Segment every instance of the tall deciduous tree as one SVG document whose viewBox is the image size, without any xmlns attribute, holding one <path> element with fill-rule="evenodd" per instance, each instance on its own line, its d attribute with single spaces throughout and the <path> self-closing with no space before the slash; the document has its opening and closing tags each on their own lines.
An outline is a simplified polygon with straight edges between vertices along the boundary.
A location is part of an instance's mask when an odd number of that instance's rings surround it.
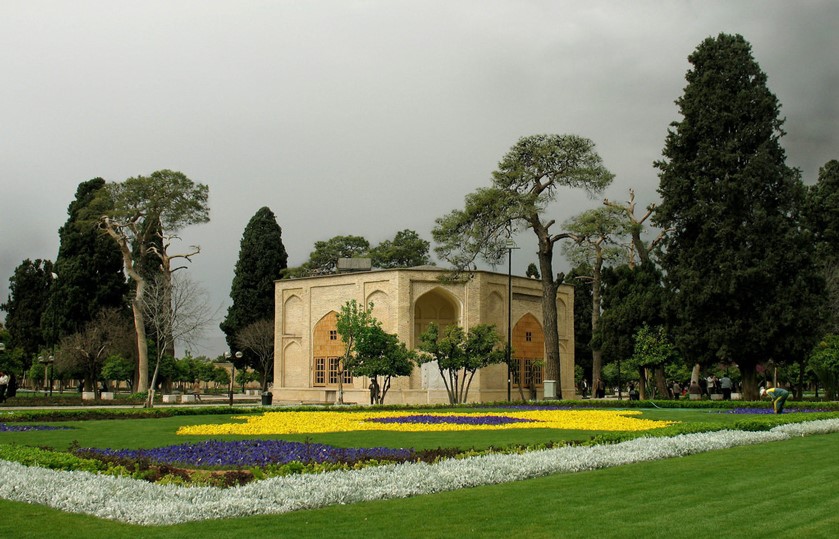
<svg viewBox="0 0 839 539">
<path fill-rule="evenodd" d="M 236 342 L 241 352 L 250 354 L 257 360 L 251 364 L 260 376 L 262 391 L 268 391 L 268 383 L 273 370 L 274 350 L 274 323 L 272 318 L 259 320 L 247 325 L 237 333 Z"/>
<path fill-rule="evenodd" d="M 678 360 L 679 356 L 677 350 L 664 326 L 649 326 L 644 323 L 633 336 L 633 352 L 627 367 L 638 370 L 641 383 L 641 399 L 647 398 L 646 391 L 646 380 L 645 371 L 650 368 L 656 372 L 656 388 L 661 398 L 667 398 L 669 393 L 664 380 L 664 368 Z"/>
<path fill-rule="evenodd" d="M 210 309 L 208 292 L 191 280 L 187 273 L 168 277 L 165 272 L 160 272 L 154 279 L 147 282 L 142 306 L 144 321 L 154 337 L 155 363 L 147 399 L 147 406 L 152 408 L 154 401 L 154 392 L 160 375 L 165 381 L 168 377 L 161 370 L 166 361 L 175 361 L 174 355 L 170 352 L 176 343 L 195 346 L 203 332 L 217 314 Z"/>
<path fill-rule="evenodd" d="M 359 376 L 366 376 L 375 381 L 380 388 L 379 394 L 375 399 L 377 404 L 383 404 L 394 377 L 407 376 L 412 373 L 416 356 L 414 351 L 408 349 L 404 342 L 400 341 L 396 335 L 385 332 L 380 325 L 375 324 L 370 326 L 360 334 L 355 347 L 356 355 L 354 359 L 353 374 Z M 382 377 L 382 383 L 378 384 L 378 377 Z"/>
<path fill-rule="evenodd" d="M 61 342 L 60 351 L 56 359 L 56 367 L 61 371 L 67 372 L 74 371 L 83 373 L 86 387 L 91 388 L 98 400 L 100 392 L 97 382 L 101 379 L 103 367 L 110 354 L 124 352 L 130 348 L 132 339 L 130 321 L 121 310 L 112 308 L 102 310 L 78 332 L 64 337 Z"/>
<path fill-rule="evenodd" d="M 718 360 L 731 360 L 740 366 L 746 398 L 757 398 L 756 364 L 769 359 L 801 359 L 812 347 L 820 333 L 818 308 L 823 284 L 814 267 L 810 237 L 800 221 L 805 189 L 796 171 L 787 166 L 780 139 L 783 134 L 779 102 L 766 86 L 767 78 L 751 54 L 751 47 L 742 36 L 721 34 L 703 41 L 688 58 L 693 67 L 687 72 L 685 93 L 676 101 L 683 119 L 672 124 L 659 162 L 661 202 L 654 220 L 669 230 L 661 259 L 671 297 L 673 334 L 688 363 L 711 364 Z"/>
<path fill-rule="evenodd" d="M 385 240 L 369 251 L 372 262 L 372 266 L 385 269 L 413 267 L 432 264 L 429 254 L 430 243 L 422 239 L 414 230 L 406 229 L 396 233 L 394 240 Z"/>
<path fill-rule="evenodd" d="M 59 230 L 60 245 L 54 268 L 55 273 L 60 277 L 54 282 L 55 287 L 43 319 L 44 331 L 51 331 L 53 323 L 59 336 L 78 333 L 104 309 L 127 307 L 129 290 L 123 270 L 123 262 L 119 251 L 111 240 L 101 234 L 96 225 L 98 218 L 112 208 L 100 206 L 108 203 L 107 197 L 96 196 L 105 188 L 106 182 L 101 178 L 96 178 L 79 184 L 74 201 L 68 206 L 68 220 Z"/>
<path fill-rule="evenodd" d="M 245 227 L 240 244 L 239 258 L 236 263 L 230 294 L 232 301 L 225 318 L 220 325 L 231 351 L 236 350 L 237 344 L 237 334 L 246 327 L 260 320 L 274 320 L 274 281 L 280 279 L 287 266 L 287 254 L 282 239 L 282 231 L 273 212 L 267 207 L 262 207 L 254 215 Z M 262 362 L 253 351 L 239 350 L 243 352 L 241 360 L 235 360 L 238 369 L 249 366 L 259 369 Z"/>
<path fill-rule="evenodd" d="M 337 316 L 336 325 L 337 332 L 346 346 L 345 354 L 339 362 L 338 375 L 337 404 L 343 404 L 343 380 L 345 371 L 353 372 L 354 367 L 362 360 L 356 348 L 359 341 L 374 327 L 380 327 L 380 323 L 372 316 L 373 302 L 364 307 L 355 300 L 350 300 L 343 305 Z"/>
<path fill-rule="evenodd" d="M 567 221 L 564 226 L 573 242 L 563 244 L 563 251 L 577 268 L 584 263 L 591 268 L 592 297 L 591 324 L 593 339 L 591 343 L 592 355 L 592 388 L 601 377 L 602 359 L 602 347 L 599 333 L 602 310 L 602 273 L 604 264 L 616 261 L 624 254 L 625 248 L 619 244 L 629 230 L 622 210 L 606 206 L 584 212 Z"/>
<path fill-rule="evenodd" d="M 108 183 L 107 195 L 111 198 L 104 207 L 114 208 L 100 215 L 100 226 L 116 243 L 122 256 L 125 271 L 134 282 L 135 288 L 132 304 L 137 342 L 138 361 L 137 392 L 146 392 L 149 387 L 147 338 L 143 311 L 144 297 L 147 279 L 136 262 L 152 253 L 159 258 L 161 271 L 165 279 L 170 279 L 173 272 L 180 268 L 172 268 L 171 261 L 178 256 L 188 259 L 200 250 L 194 246 L 188 254 L 172 255 L 166 251 L 169 241 L 176 237 L 175 233 L 190 225 L 209 222 L 208 186 L 193 181 L 180 172 L 168 170 L 159 170 L 150 175 L 130 178 L 120 183 Z"/>
<path fill-rule="evenodd" d="M 591 194 L 601 192 L 611 181 L 613 176 L 604 166 L 590 139 L 572 135 L 535 135 L 521 138 L 503 158 L 494 173 L 491 187 L 480 189 L 466 196 L 464 208 L 437 219 L 433 234 L 438 256 L 452 264 L 457 270 L 462 271 L 472 268 L 479 256 L 492 266 L 500 263 L 507 254 L 505 242 L 517 229 L 530 228 L 537 237 L 539 268 L 543 290 L 543 317 L 546 353 L 545 379 L 560 381 L 559 343 L 556 296 L 560 282 L 553 270 L 554 245 L 568 234 L 550 232 L 555 220 L 544 218 L 548 205 L 556 199 L 560 187 L 582 188 Z"/>
<path fill-rule="evenodd" d="M 479 369 L 490 365 L 505 362 L 505 352 L 498 348 L 501 338 L 494 326 L 485 324 L 476 325 L 466 333 L 462 327 L 454 325 L 444 328 L 441 334 L 437 325 L 432 323 L 420 337 L 420 350 L 425 354 L 418 359 L 421 364 L 435 361 L 448 393 L 450 404 L 467 403 L 468 393 L 475 374 Z"/>
<path fill-rule="evenodd" d="M 662 283 L 662 274 L 650 260 L 634 267 L 627 264 L 605 269 L 603 273 L 603 306 L 604 310 L 601 320 L 599 335 L 606 361 L 622 361 L 632 357 L 635 346 L 635 338 L 641 328 L 647 325 L 657 327 L 664 325 L 664 304 L 666 295 Z M 653 369 L 659 394 L 667 394 L 663 363 L 635 363 L 639 369 L 642 399 L 646 395 L 647 377 L 646 369 Z"/>
</svg>

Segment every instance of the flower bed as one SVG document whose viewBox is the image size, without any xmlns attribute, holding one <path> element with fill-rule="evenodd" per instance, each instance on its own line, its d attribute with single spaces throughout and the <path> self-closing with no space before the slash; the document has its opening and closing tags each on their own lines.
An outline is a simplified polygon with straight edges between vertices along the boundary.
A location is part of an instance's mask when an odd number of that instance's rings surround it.
<svg viewBox="0 0 839 539">
<path fill-rule="evenodd" d="M 550 408 L 531 410 L 515 410 L 493 413 L 429 413 L 419 415 L 413 412 L 391 411 L 336 412 L 324 411 L 292 412 L 271 412 L 258 416 L 237 417 L 245 423 L 198 425 L 182 427 L 176 432 L 181 435 L 258 435 L 301 434 L 381 430 L 411 432 L 514 429 L 519 428 L 535 428 L 598 431 L 644 431 L 668 426 L 674 422 L 640 419 L 640 411 L 586 410 L 573 410 Z"/>
<path fill-rule="evenodd" d="M 144 525 L 162 525 L 209 519 L 237 517 L 260 514 L 276 514 L 290 511 L 366 501 L 398 498 L 525 479 L 556 473 L 566 473 L 681 456 L 736 446 L 788 439 L 793 436 L 839 432 L 839 418 L 778 426 L 767 432 L 721 431 L 681 435 L 673 437 L 644 437 L 610 446 L 568 447 L 517 454 L 493 454 L 463 459 L 446 460 L 436 464 L 408 463 L 354 470 L 273 478 L 230 489 L 204 487 L 192 488 L 145 483 L 119 477 L 103 476 L 85 472 L 52 471 L 0 460 L 0 497 L 21 502 L 44 504 L 60 510 Z"/>
<path fill-rule="evenodd" d="M 0 432 L 34 431 L 43 430 L 41 431 L 56 430 L 71 430 L 71 427 L 63 427 L 43 425 L 9 425 L 5 423 L 0 423 Z"/>
<path fill-rule="evenodd" d="M 104 449 L 88 448 L 81 450 L 83 453 L 134 459 L 147 458 L 155 462 L 180 466 L 262 466 L 295 462 L 306 463 L 345 462 L 349 463 L 367 460 L 387 461 L 392 460 L 404 461 L 413 458 L 414 452 L 409 449 L 393 449 L 381 447 L 367 448 L 342 448 L 316 443 L 291 442 L 278 440 L 245 440 L 243 441 L 207 441 L 169 446 L 159 448 L 134 450 L 128 449 Z"/>
<path fill-rule="evenodd" d="M 725 411 L 725 413 L 734 414 L 774 414 L 774 409 L 772 408 L 740 407 Z M 784 413 L 816 413 L 829 412 L 832 410 L 824 409 L 798 409 L 792 408 L 784 411 Z"/>
</svg>

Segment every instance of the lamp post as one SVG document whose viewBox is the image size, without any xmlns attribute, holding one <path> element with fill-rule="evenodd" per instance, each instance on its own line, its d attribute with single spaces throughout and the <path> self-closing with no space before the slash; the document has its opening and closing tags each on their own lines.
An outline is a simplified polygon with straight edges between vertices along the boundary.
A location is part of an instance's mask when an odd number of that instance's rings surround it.
<svg viewBox="0 0 839 539">
<path fill-rule="evenodd" d="M 231 368 L 231 377 L 229 389 L 229 404 L 231 408 L 233 405 L 233 396 L 235 380 L 235 363 L 231 359 L 231 355 L 228 351 L 224 353 L 224 358 L 230 362 Z M 235 352 L 235 359 L 242 359 L 242 351 Z"/>
<path fill-rule="evenodd" d="M 44 397 L 48 397 L 48 389 L 47 387 L 49 383 L 48 374 L 48 370 L 51 366 L 54 361 L 54 356 L 51 355 L 47 357 L 41 356 L 38 357 L 38 362 L 44 365 Z M 51 394 L 51 387 L 49 390 Z"/>
<path fill-rule="evenodd" d="M 505 247 L 508 251 L 508 303 L 507 336 L 506 352 L 507 374 L 507 400 L 511 402 L 511 340 L 512 330 L 511 326 L 512 312 L 512 250 L 519 248 L 512 239 L 508 237 Z"/>
<path fill-rule="evenodd" d="M 53 375 L 52 364 L 54 360 L 55 352 L 55 348 L 57 337 L 57 326 L 55 294 L 56 281 L 58 280 L 58 274 L 54 272 L 51 272 L 51 276 L 52 280 L 50 288 L 50 294 L 52 302 L 52 336 L 50 362 L 49 375 L 49 396 L 52 396 Z"/>
</svg>

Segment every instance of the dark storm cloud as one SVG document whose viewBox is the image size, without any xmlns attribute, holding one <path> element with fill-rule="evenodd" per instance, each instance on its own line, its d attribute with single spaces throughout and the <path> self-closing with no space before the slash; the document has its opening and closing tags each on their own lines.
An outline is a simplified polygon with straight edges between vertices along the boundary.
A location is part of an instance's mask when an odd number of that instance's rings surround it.
<svg viewBox="0 0 839 539">
<path fill-rule="evenodd" d="M 461 205 L 465 194 L 486 184 L 496 163 L 520 136 L 537 133 L 574 133 L 592 138 L 616 179 L 605 195 L 620 200 L 634 187 L 641 207 L 656 200 L 657 173 L 652 164 L 660 156 L 669 123 L 679 118 L 674 103 L 684 89 L 687 57 L 704 38 L 723 32 L 743 34 L 783 105 L 789 165 L 801 167 L 805 181 L 814 181 L 819 166 L 839 154 L 836 99 L 839 4 L 832 1 L 642 1 L 638 2 L 476 1 L 147 2 L 6 0 L 0 7 L 0 115 L 4 139 L 0 147 L 0 299 L 6 300 L 11 272 L 24 258 L 56 258 L 58 232 L 79 182 L 98 176 L 113 181 L 170 167 L 210 186 L 211 223 L 183 231 L 184 243 L 203 246 L 190 271 L 225 306 L 243 227 L 260 206 L 268 205 L 278 216 L 291 265 L 304 262 L 315 241 L 341 234 L 360 234 L 375 244 L 408 227 L 429 239 L 434 219 Z M 551 212 L 559 223 L 597 202 L 579 193 L 563 192 Z M 515 263 L 519 272 L 533 259 L 533 241 L 523 232 Z M 222 344 L 215 330 L 204 353 L 219 354 Z"/>
</svg>

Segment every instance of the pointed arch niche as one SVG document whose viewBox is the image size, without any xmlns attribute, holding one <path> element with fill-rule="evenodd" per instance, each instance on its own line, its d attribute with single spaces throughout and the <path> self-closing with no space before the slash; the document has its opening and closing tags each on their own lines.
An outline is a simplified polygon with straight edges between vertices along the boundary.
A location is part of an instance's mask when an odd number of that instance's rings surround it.
<svg viewBox="0 0 839 539">
<path fill-rule="evenodd" d="M 545 352 L 544 343 L 544 334 L 542 326 L 534 316 L 528 313 L 519 319 L 513 328 L 512 336 L 511 380 L 514 386 L 534 389 L 542 386 L 543 370 L 543 364 Z"/>
<path fill-rule="evenodd" d="M 460 315 L 458 302 L 452 295 L 440 288 L 436 288 L 419 297 L 414 304 L 414 349 L 419 345 L 419 337 L 428 327 L 432 323 L 436 323 L 441 329 L 459 323 Z"/>
<path fill-rule="evenodd" d="M 313 331 L 313 346 L 312 385 L 316 387 L 338 386 L 339 363 L 345 352 L 346 347 L 337 332 L 337 312 L 331 310 L 315 324 Z M 345 372 L 343 383 L 348 384 L 353 382 L 349 372 Z"/>
</svg>

